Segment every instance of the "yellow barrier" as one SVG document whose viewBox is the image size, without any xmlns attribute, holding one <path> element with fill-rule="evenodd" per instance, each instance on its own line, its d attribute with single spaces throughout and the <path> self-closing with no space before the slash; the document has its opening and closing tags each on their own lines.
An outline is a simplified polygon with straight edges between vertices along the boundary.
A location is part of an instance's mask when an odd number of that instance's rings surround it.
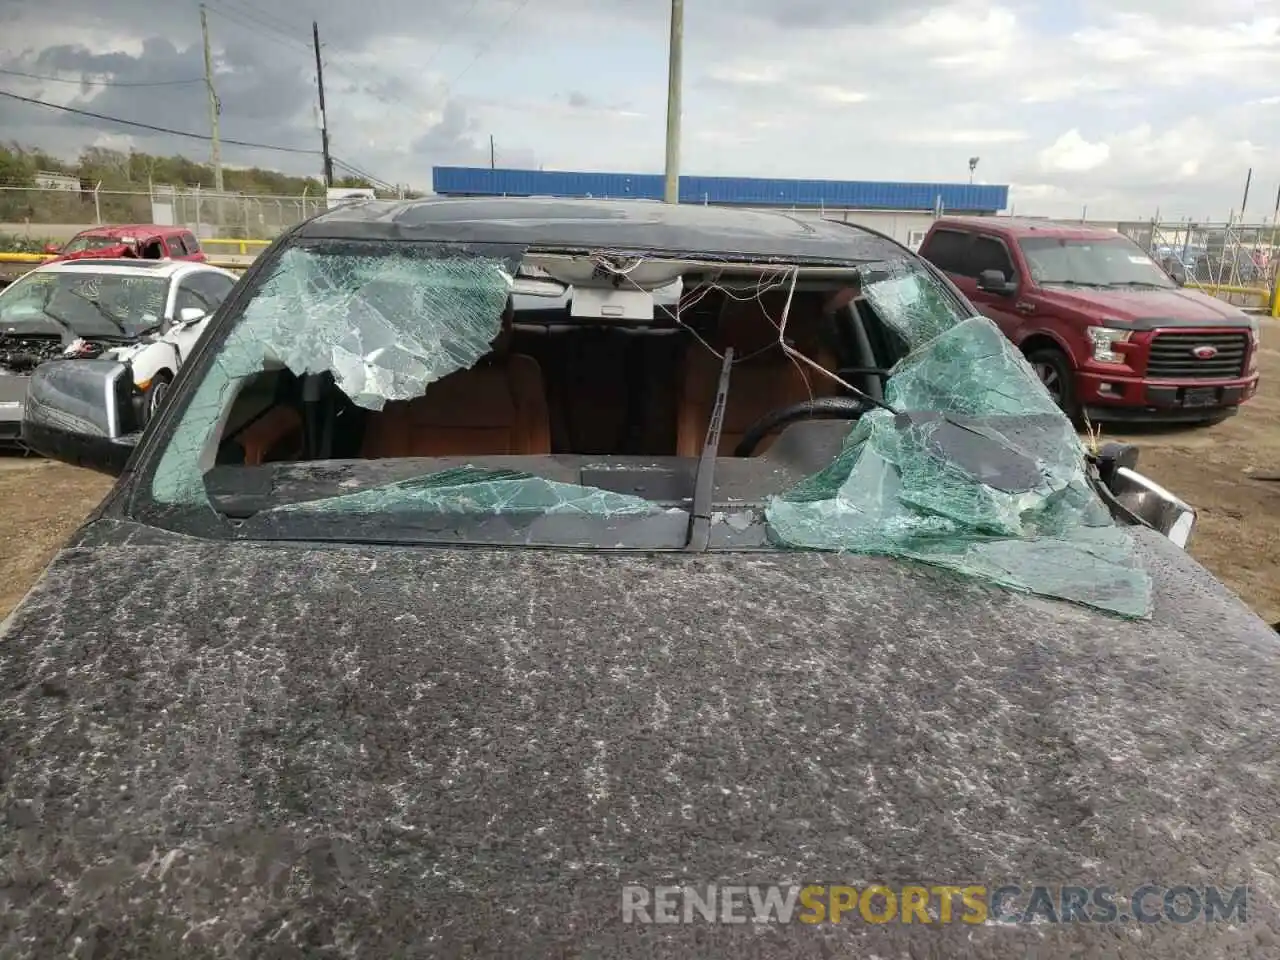
<svg viewBox="0 0 1280 960">
<path fill-rule="evenodd" d="M 42 263 L 52 258 L 52 255 L 47 254 L 0 252 L 0 263 L 26 263 L 37 264 Z"/>
<path fill-rule="evenodd" d="M 207 248 L 218 246 L 228 246 L 235 247 L 240 256 L 249 256 L 249 248 L 256 248 L 260 249 L 269 246 L 272 241 L 265 240 L 243 239 L 212 238 L 200 240 L 202 247 Z"/>
<path fill-rule="evenodd" d="M 39 265 L 53 259 L 52 255 L 10 252 L 0 252 L 0 263 Z M 210 258 L 206 261 L 209 265 L 227 269 L 244 271 L 249 265 L 240 261 L 214 258 Z"/>
</svg>

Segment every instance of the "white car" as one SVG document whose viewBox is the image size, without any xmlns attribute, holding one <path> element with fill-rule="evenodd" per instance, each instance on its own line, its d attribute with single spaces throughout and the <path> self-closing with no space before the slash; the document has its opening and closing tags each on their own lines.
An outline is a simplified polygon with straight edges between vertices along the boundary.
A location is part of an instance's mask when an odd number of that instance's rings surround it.
<svg viewBox="0 0 1280 960">
<path fill-rule="evenodd" d="M 115 359 L 130 364 L 143 423 L 150 418 L 163 399 L 174 376 L 202 334 L 210 317 L 239 280 L 236 274 L 198 262 L 132 259 L 81 259 L 47 264 L 35 269 L 0 292 L 0 444 L 18 443 L 28 375 L 41 362 L 60 358 L 99 357 Z"/>
</svg>

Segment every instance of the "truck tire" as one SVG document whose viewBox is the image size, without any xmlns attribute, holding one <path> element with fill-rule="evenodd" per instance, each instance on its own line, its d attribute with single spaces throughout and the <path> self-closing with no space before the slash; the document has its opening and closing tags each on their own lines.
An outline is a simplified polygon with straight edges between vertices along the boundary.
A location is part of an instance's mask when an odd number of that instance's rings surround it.
<svg viewBox="0 0 1280 960">
<path fill-rule="evenodd" d="M 1060 350 L 1054 347 L 1042 346 L 1031 351 L 1025 356 L 1045 387 L 1063 412 L 1074 422 L 1079 421 L 1081 412 L 1076 399 L 1074 378 L 1075 372 L 1070 359 Z"/>
</svg>

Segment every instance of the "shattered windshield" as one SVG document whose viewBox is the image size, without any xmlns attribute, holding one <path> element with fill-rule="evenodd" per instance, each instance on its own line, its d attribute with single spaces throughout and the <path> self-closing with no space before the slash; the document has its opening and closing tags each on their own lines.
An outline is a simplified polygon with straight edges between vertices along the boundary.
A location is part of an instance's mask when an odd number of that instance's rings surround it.
<svg viewBox="0 0 1280 960">
<path fill-rule="evenodd" d="M 283 250 L 251 291 L 177 417 L 150 479 L 151 499 L 163 510 L 196 511 L 243 537 L 667 549 L 823 550 L 903 557 L 1010 587 L 1139 617 L 1149 612 L 1150 586 L 1127 531 L 1116 524 L 1092 485 L 1083 445 L 1017 349 L 917 258 L 866 264 L 805 284 L 800 266 L 752 267 L 754 279 L 731 284 L 717 273 L 687 275 L 677 302 L 624 324 L 606 309 L 611 290 L 627 289 L 627 311 L 645 298 L 634 259 L 620 266 L 598 255 L 564 273 L 598 289 L 518 313 L 511 298 L 527 251 L 399 242 L 320 241 Z M 655 269 L 655 285 L 669 286 L 671 275 Z"/>
<path fill-rule="evenodd" d="M 132 336 L 155 326 L 164 315 L 169 285 L 166 278 L 125 276 L 107 273 L 49 271 L 30 274 L 16 282 L 0 296 L 0 331 L 11 333 L 60 333 L 67 331 L 80 337 L 109 337 Z"/>
</svg>

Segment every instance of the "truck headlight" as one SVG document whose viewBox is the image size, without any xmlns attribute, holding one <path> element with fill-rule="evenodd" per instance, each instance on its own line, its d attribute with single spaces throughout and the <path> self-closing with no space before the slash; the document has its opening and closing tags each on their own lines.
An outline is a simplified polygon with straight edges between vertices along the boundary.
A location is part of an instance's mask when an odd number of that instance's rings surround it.
<svg viewBox="0 0 1280 960">
<path fill-rule="evenodd" d="M 1113 349 L 1115 344 L 1128 342 L 1133 331 L 1122 330 L 1106 327 L 1092 327 L 1087 327 L 1087 334 L 1092 344 L 1092 360 L 1103 363 L 1123 363 L 1125 359 L 1124 355 Z"/>
</svg>

